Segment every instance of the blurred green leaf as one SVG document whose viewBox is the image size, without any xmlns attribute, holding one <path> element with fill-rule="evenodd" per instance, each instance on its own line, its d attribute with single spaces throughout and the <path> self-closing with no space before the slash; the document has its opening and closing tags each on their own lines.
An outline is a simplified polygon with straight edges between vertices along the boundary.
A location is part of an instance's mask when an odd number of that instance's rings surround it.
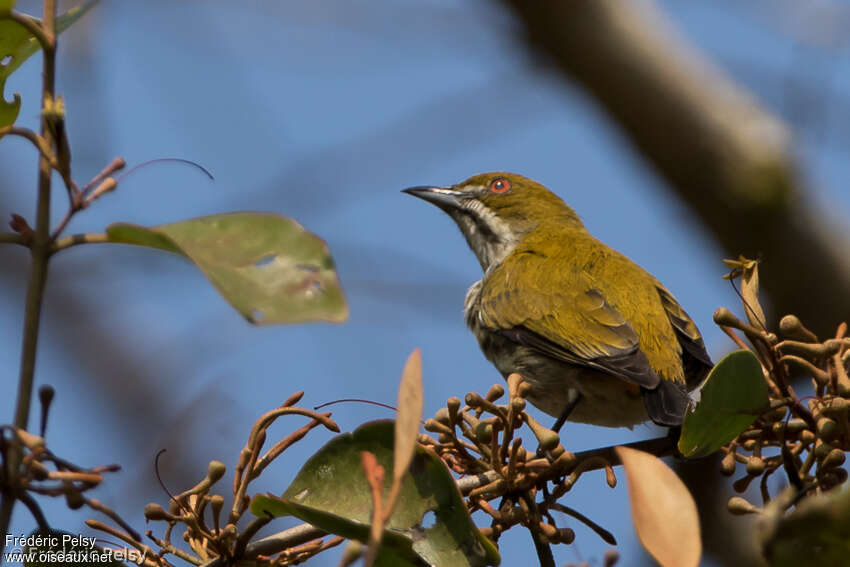
<svg viewBox="0 0 850 567">
<path fill-rule="evenodd" d="M 5 79 L 26 60 L 40 49 L 40 43 L 25 28 L 16 22 L 6 19 L 0 19 L 0 128 L 15 123 L 20 107 L 21 101 L 20 96 L 16 93 L 11 103 L 6 101 L 5 94 Z M 57 33 L 63 32 L 81 17 L 92 7 L 96 4 L 98 0 L 93 0 L 71 9 L 57 17 L 56 23 Z M 7 0 L 0 0 L 0 13 L 9 9 L 15 3 Z M 30 18 L 34 21 L 40 21 L 35 18 Z"/>
<path fill-rule="evenodd" d="M 758 531 L 763 553 L 771 567 L 795 567 L 803 565 L 816 565 L 820 567 L 844 566 L 848 564 L 850 556 L 850 490 L 837 490 L 806 498 L 791 512 L 786 512 L 785 508 L 795 493 L 791 488 L 768 504 L 758 522 Z"/>
<path fill-rule="evenodd" d="M 26 30 L 17 23 L 7 19 L 0 19 L 0 127 L 4 127 L 14 123 L 20 110 L 21 100 L 19 93 L 14 93 L 12 102 L 7 102 L 5 95 L 5 80 L 20 64 L 25 57 L 21 58 L 21 53 L 24 47 L 32 38 Z"/>
<path fill-rule="evenodd" d="M 124 223 L 111 224 L 106 231 L 110 241 L 151 247 L 181 254 L 196 264 L 225 298 L 254 325 L 317 321 L 343 322 L 347 317 L 348 309 L 334 266 L 333 260 L 324 241 L 291 219 L 271 213 L 237 212 L 192 219 L 150 228 Z"/>
<path fill-rule="evenodd" d="M 336 437 L 310 458 L 281 498 L 270 495 L 255 497 L 250 507 L 256 516 L 293 515 L 323 530 L 366 543 L 368 539 L 372 507 L 371 493 L 361 464 L 361 451 L 372 452 L 387 472 L 384 484 L 384 498 L 388 494 L 392 483 L 394 424 L 391 420 L 366 423 L 353 432 Z M 393 553 L 407 564 L 469 566 L 496 565 L 501 561 L 495 547 L 484 537 L 473 523 L 451 475 L 440 458 L 418 446 L 408 472 L 403 479 L 399 499 L 385 531 L 379 561 L 384 553 Z"/>
<path fill-rule="evenodd" d="M 35 545 L 25 547 L 24 552 L 33 554 L 33 560 L 24 561 L 25 567 L 87 567 L 91 566 L 124 567 L 125 564 L 115 558 L 111 551 L 94 545 L 93 538 L 88 536 L 84 539 L 78 534 L 57 530 L 43 531 L 37 530 L 29 534 L 28 538 L 40 538 Z M 12 549 L 6 551 L 16 551 Z"/>
<path fill-rule="evenodd" d="M 760 363 L 753 353 L 747 350 L 739 350 L 726 355 L 712 370 L 700 393 L 701 398 L 695 410 L 686 414 L 678 447 L 680 452 L 687 457 L 700 457 L 709 455 L 736 437 L 747 428 L 768 405 L 768 393 Z"/>
</svg>

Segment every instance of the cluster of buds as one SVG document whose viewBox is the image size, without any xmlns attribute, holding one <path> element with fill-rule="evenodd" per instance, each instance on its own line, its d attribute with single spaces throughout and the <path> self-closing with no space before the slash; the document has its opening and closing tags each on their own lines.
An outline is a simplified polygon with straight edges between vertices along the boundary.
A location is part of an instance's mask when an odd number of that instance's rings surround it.
<svg viewBox="0 0 850 567">
<path fill-rule="evenodd" d="M 158 550 L 153 549 L 127 534 L 98 522 L 88 521 L 88 525 L 117 537 L 138 551 L 147 567 L 168 567 L 172 565 L 165 557 L 170 554 L 193 565 L 223 565 L 244 560 L 276 566 L 298 564 L 322 551 L 343 542 L 343 538 L 335 538 L 325 541 L 319 538 L 278 551 L 272 556 L 262 556 L 251 552 L 249 544 L 258 531 L 272 519 L 255 517 L 240 531 L 236 526 L 249 507 L 250 499 L 247 492 L 250 483 L 261 475 L 264 469 L 292 445 L 306 436 L 311 430 L 320 425 L 336 433 L 340 430 L 328 414 L 293 406 L 303 397 L 303 392 L 298 392 L 285 401 L 281 406 L 262 415 L 253 425 L 246 445 L 240 453 L 232 485 L 232 508 L 225 512 L 225 497 L 212 491 L 227 472 L 225 465 L 218 461 L 210 462 L 206 476 L 192 488 L 170 498 L 167 510 L 157 503 L 150 503 L 145 508 L 145 520 L 166 523 L 164 535 L 157 538 L 150 529 L 145 535 L 155 543 Z M 277 442 L 263 454 L 262 450 L 270 427 L 280 416 L 292 414 L 310 417 L 311 421 Z M 171 540 L 174 529 L 182 527 L 182 539 L 186 546 L 178 546 Z"/>
<path fill-rule="evenodd" d="M 530 530 L 536 541 L 549 544 L 572 543 L 575 536 L 572 529 L 558 526 L 551 512 L 564 513 L 586 524 L 613 546 L 616 542 L 611 534 L 578 512 L 558 502 L 576 483 L 584 472 L 605 468 L 607 485 L 614 487 L 617 483 L 611 466 L 615 459 L 612 451 L 604 449 L 575 454 L 564 448 L 557 433 L 539 424 L 525 410 L 529 385 L 516 373 L 507 378 L 508 399 L 506 404 L 495 403 L 505 395 L 504 386 L 494 385 L 484 397 L 474 393 L 467 394 L 464 406 L 458 398 L 450 398 L 446 406 L 425 422 L 425 429 L 437 436 L 420 435 L 420 443 L 436 452 L 452 471 L 461 476 L 458 484 L 465 496 L 470 512 L 482 511 L 492 518 L 491 526 L 481 531 L 495 542 L 504 531 L 520 523 Z M 523 445 L 522 438 L 516 435 L 525 427 L 531 431 L 538 445 L 529 451 Z M 489 502 L 498 498 L 502 499 L 496 507 Z"/>
<path fill-rule="evenodd" d="M 77 509 L 85 506 L 107 515 L 117 522 L 129 528 L 113 510 L 98 500 L 87 497 L 85 493 L 99 486 L 104 480 L 103 474 L 120 471 L 120 466 L 113 464 L 87 468 L 79 466 L 54 454 L 48 449 L 44 438 L 8 425 L 1 428 L 3 433 L 0 437 L 0 452 L 3 456 L 3 465 L 9 460 L 11 451 L 15 449 L 20 451 L 18 474 L 13 480 L 14 484 L 3 488 L 15 494 L 28 507 L 42 530 L 49 531 L 49 527 L 33 495 L 65 498 L 68 508 Z"/>
<path fill-rule="evenodd" d="M 2 471 L 6 471 L 11 464 L 16 473 L 10 477 L 0 472 L 0 487 L 4 492 L 15 495 L 29 510 L 42 532 L 49 532 L 51 529 L 35 497 L 42 496 L 64 498 L 70 509 L 89 508 L 107 516 L 127 531 L 128 537 L 140 539 L 139 535 L 114 511 L 99 500 L 86 496 L 87 492 L 99 486 L 104 481 L 104 473 L 120 472 L 120 466 L 115 464 L 85 468 L 58 456 L 48 449 L 45 438 L 48 413 L 55 392 L 51 386 L 42 386 L 38 392 L 41 405 L 41 436 L 10 425 L 0 426 L 0 456 L 2 460 Z"/>
<path fill-rule="evenodd" d="M 780 322 L 779 336 L 737 319 L 726 308 L 715 312 L 715 320 L 733 337 L 732 329 L 738 329 L 746 335 L 762 365 L 770 396 L 770 407 L 740 436 L 722 449 L 721 472 L 729 477 L 735 473 L 738 464 L 744 465 L 747 473 L 732 484 L 737 493 L 744 492 L 756 478 L 760 479 L 761 496 L 765 504 L 771 500 L 767 479 L 778 470 L 784 471 L 790 484 L 802 495 L 820 493 L 842 485 L 848 478 L 847 470 L 841 467 L 850 448 L 850 379 L 847 372 L 850 367 L 850 338 L 846 338 L 847 324 L 842 322 L 833 338 L 821 341 L 793 315 L 785 316 Z M 730 499 L 729 508 L 734 513 L 753 513 L 761 510 L 741 498 Z M 800 398 L 790 382 L 801 377 L 811 379 L 811 393 Z M 748 346 L 738 339 L 739 346 Z"/>
</svg>

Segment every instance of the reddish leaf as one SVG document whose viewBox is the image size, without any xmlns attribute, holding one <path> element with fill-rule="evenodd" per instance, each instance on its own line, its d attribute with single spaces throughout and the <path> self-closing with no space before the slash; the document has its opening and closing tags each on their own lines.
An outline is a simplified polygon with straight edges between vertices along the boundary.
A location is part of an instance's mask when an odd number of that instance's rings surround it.
<svg viewBox="0 0 850 567">
<path fill-rule="evenodd" d="M 616 451 L 625 468 L 634 525 L 638 536 L 645 549 L 664 567 L 697 567 L 701 556 L 701 541 L 698 516 L 695 504 L 688 490 L 675 473 L 658 458 L 648 453 L 623 447 L 616 447 Z"/>
</svg>

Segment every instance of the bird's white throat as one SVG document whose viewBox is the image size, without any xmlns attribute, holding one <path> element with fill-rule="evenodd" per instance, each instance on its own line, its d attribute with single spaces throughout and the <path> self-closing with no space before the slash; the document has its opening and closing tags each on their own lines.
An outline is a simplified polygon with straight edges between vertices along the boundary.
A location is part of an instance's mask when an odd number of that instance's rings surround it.
<svg viewBox="0 0 850 567">
<path fill-rule="evenodd" d="M 450 213 L 463 234 L 485 273 L 490 267 L 500 264 L 511 252 L 517 245 L 519 238 L 507 222 L 502 219 L 492 210 L 477 200 L 470 200 L 463 203 L 462 207 Z"/>
</svg>

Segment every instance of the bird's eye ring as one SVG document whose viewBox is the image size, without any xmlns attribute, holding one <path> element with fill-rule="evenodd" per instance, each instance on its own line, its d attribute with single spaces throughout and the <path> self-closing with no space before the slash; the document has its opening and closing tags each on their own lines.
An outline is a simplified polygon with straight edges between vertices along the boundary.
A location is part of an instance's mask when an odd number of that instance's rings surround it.
<svg viewBox="0 0 850 567">
<path fill-rule="evenodd" d="M 501 177 L 492 180 L 489 185 L 489 190 L 494 193 L 504 193 L 510 190 L 511 184 L 509 180 Z"/>
</svg>

